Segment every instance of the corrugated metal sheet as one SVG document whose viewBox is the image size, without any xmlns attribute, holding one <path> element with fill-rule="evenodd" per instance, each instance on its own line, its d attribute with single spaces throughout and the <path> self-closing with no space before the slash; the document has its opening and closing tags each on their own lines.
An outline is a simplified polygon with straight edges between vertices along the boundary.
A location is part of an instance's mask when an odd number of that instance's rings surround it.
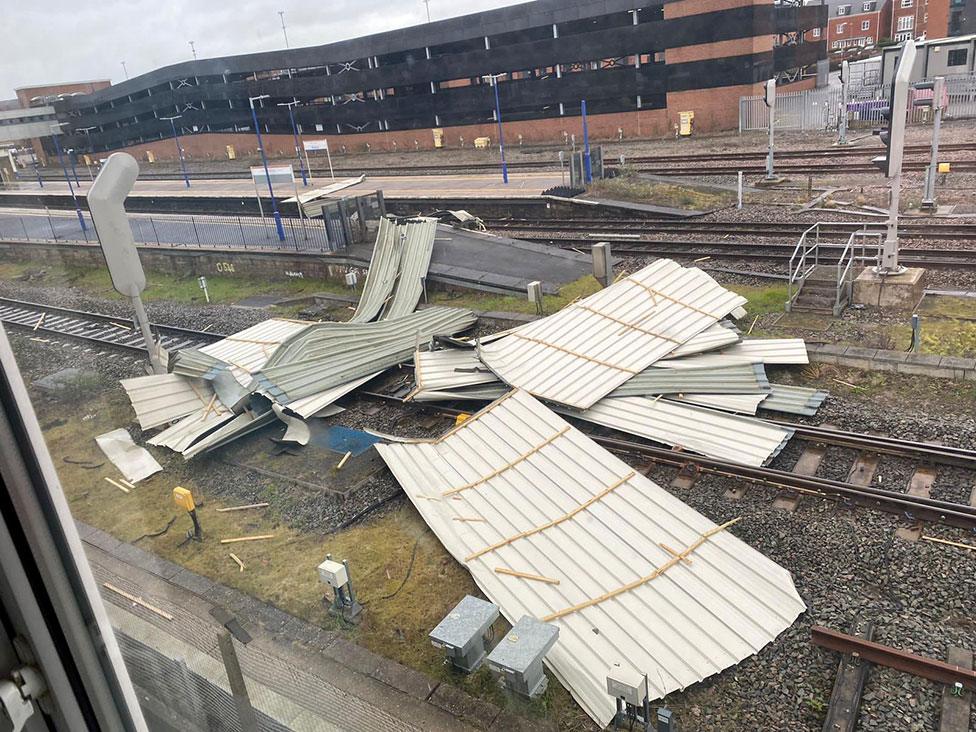
<svg viewBox="0 0 976 732">
<path fill-rule="evenodd" d="M 188 459 L 196 455 L 216 448 L 275 421 L 275 414 L 269 409 L 262 413 L 247 411 L 236 416 L 183 451 L 184 458 Z"/>
<path fill-rule="evenodd" d="M 670 260 L 662 259 L 604 289 L 547 317 L 521 326 L 504 338 L 480 347 L 480 358 L 504 381 L 548 400 L 582 409 L 590 406 L 647 367 L 745 303 L 745 299 L 721 287 L 709 275 L 694 268 L 684 268 Z"/>
<path fill-rule="evenodd" d="M 647 675 L 651 699 L 657 699 L 735 665 L 770 643 L 805 609 L 788 572 L 597 445 L 524 392 L 516 390 L 435 442 L 376 446 L 417 509 L 448 551 L 469 569 L 478 585 L 511 623 L 526 614 L 557 624 L 560 638 L 545 658 L 548 667 L 598 725 L 605 726 L 614 714 L 614 700 L 605 692 L 608 667 L 618 662 Z M 558 584 L 498 574 L 497 567 L 558 580 Z M 688 564 L 675 560 L 671 552 L 691 551 Z"/>
<path fill-rule="evenodd" d="M 121 384 L 127 393 L 141 428 L 146 430 L 166 424 L 207 407 L 214 396 L 214 391 L 207 381 L 189 378 L 176 374 L 159 374 L 121 380 Z"/>
<path fill-rule="evenodd" d="M 211 356 L 203 353 L 196 349 L 181 349 L 169 358 L 170 368 L 171 373 L 192 378 L 211 380 L 215 378 L 220 372 L 230 370 L 230 365 Z"/>
<path fill-rule="evenodd" d="M 166 447 L 177 452 L 183 452 L 203 436 L 235 418 L 233 412 L 222 408 L 221 411 L 201 409 L 197 413 L 191 414 L 149 440 L 149 444 L 162 447 Z"/>
<path fill-rule="evenodd" d="M 473 385 L 495 383 L 499 381 L 497 377 L 478 357 L 474 349 L 446 349 L 436 351 L 418 352 L 414 354 L 415 380 L 418 391 L 436 391 L 446 389 L 457 389 Z"/>
<path fill-rule="evenodd" d="M 727 366 L 709 368 L 679 369 L 659 368 L 657 364 L 637 375 L 610 394 L 611 397 L 688 393 L 701 394 L 755 394 L 769 391 L 769 383 L 762 364 L 735 364 Z"/>
<path fill-rule="evenodd" d="M 800 338 L 790 338 L 788 339 L 745 339 L 730 347 L 723 349 L 720 353 L 727 356 L 748 358 L 750 361 L 767 364 L 808 364 L 809 360 L 804 340 Z"/>
<path fill-rule="evenodd" d="M 199 352 L 228 364 L 232 373 L 241 384 L 246 386 L 250 381 L 251 375 L 263 367 L 281 343 L 312 324 L 308 322 L 282 319 L 269 319 L 214 343 L 201 348 Z"/>
<path fill-rule="evenodd" d="M 306 419 L 310 418 L 320 413 L 324 409 L 339 399 L 368 381 L 377 376 L 381 372 L 377 372 L 313 395 L 290 402 L 287 406 L 288 410 Z"/>
<path fill-rule="evenodd" d="M 623 397 L 603 399 L 588 410 L 570 415 L 578 418 L 649 439 L 666 445 L 677 446 L 708 456 L 754 466 L 762 466 L 780 452 L 793 434 L 791 429 L 775 426 L 761 420 L 719 412 L 714 410 L 659 398 Z"/>
<path fill-rule="evenodd" d="M 377 318 L 386 319 L 399 317 L 414 312 L 423 291 L 423 279 L 427 273 L 433 249 L 437 220 L 432 218 L 398 219 L 385 217 L 381 219 L 361 299 L 350 322 L 367 322 Z"/>
<path fill-rule="evenodd" d="M 740 336 L 736 331 L 720 323 L 716 323 L 689 340 L 664 357 L 666 359 L 677 358 L 726 347 L 739 342 Z"/>
<path fill-rule="evenodd" d="M 411 399 L 418 402 L 429 401 L 462 400 L 470 400 L 493 401 L 512 389 L 498 381 L 494 383 L 478 385 L 456 389 L 434 390 L 424 390 L 413 393 Z"/>
<path fill-rule="evenodd" d="M 759 407 L 763 405 L 769 392 L 753 394 L 683 394 L 670 397 L 673 401 L 692 404 L 734 413 L 755 415 Z"/>
<path fill-rule="evenodd" d="M 410 357 L 419 345 L 429 340 L 435 335 L 454 335 L 471 327 L 478 320 L 471 311 L 435 306 L 397 319 L 366 323 L 341 323 L 331 322 L 312 325 L 283 344 L 260 372 L 256 374 L 250 388 L 284 405 L 294 400 L 313 395 L 390 367 Z"/>
<path fill-rule="evenodd" d="M 386 319 L 398 318 L 414 312 L 420 300 L 424 287 L 423 283 L 428 271 L 436 232 L 437 220 L 432 218 L 418 218 L 399 222 L 397 227 L 398 233 L 403 233 L 404 239 L 397 279 L 388 303 L 384 309 L 381 318 Z"/>
<path fill-rule="evenodd" d="M 761 408 L 773 411 L 806 416 L 813 416 L 829 395 L 829 392 L 804 387 L 776 384 L 771 384 L 772 390 L 767 399 L 762 402 Z"/>
<path fill-rule="evenodd" d="M 394 286 L 399 270 L 404 239 L 398 234 L 397 227 L 391 217 L 384 217 L 380 220 L 362 295 L 350 322 L 368 322 L 376 318 L 389 298 Z"/>
</svg>

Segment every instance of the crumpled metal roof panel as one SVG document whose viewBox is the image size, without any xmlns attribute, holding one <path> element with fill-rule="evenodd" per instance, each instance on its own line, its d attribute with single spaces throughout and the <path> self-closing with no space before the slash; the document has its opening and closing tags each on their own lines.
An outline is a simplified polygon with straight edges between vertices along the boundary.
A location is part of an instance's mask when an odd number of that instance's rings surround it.
<svg viewBox="0 0 976 732">
<path fill-rule="evenodd" d="M 376 446 L 416 508 L 446 548 L 460 562 L 466 564 L 477 584 L 511 623 L 527 614 L 559 626 L 559 641 L 546 656 L 547 665 L 588 714 L 602 727 L 610 721 L 616 707 L 606 691 L 606 672 L 615 661 L 647 674 L 650 696 L 654 700 L 731 667 L 766 646 L 805 609 L 788 572 L 591 441 L 524 391 L 513 391 L 434 442 Z M 499 569 L 536 575 L 537 579 L 500 574 Z M 673 553 L 685 553 L 690 562 L 678 561 Z"/>
<path fill-rule="evenodd" d="M 771 393 L 760 405 L 762 409 L 806 416 L 813 416 L 829 395 L 830 392 L 804 387 L 780 384 L 771 384 Z"/>
<path fill-rule="evenodd" d="M 421 391 L 437 391 L 447 389 L 456 389 L 481 384 L 498 383 L 498 379 L 492 371 L 482 363 L 474 349 L 446 349 L 436 351 L 418 352 L 414 354 L 414 372 L 417 389 Z"/>
<path fill-rule="evenodd" d="M 244 385 L 249 384 L 251 375 L 262 368 L 281 343 L 312 324 L 308 322 L 282 319 L 269 319 L 214 343 L 200 348 L 199 352 L 226 363 L 237 380 Z"/>
<path fill-rule="evenodd" d="M 150 375 L 121 380 L 121 384 L 127 393 L 141 428 L 146 430 L 161 426 L 200 410 L 206 408 L 214 396 L 214 391 L 208 382 L 171 373 Z"/>
<path fill-rule="evenodd" d="M 613 397 L 601 400 L 588 410 L 572 414 L 578 418 L 649 439 L 664 444 L 681 447 L 707 456 L 754 466 L 762 466 L 780 452 L 793 434 L 793 429 L 777 426 L 761 420 L 722 412 L 660 398 L 652 399 L 641 397 Z"/>
<path fill-rule="evenodd" d="M 662 259 L 604 289 L 545 318 L 520 326 L 502 339 L 480 347 L 479 357 L 504 381 L 550 401 L 581 409 L 587 408 L 635 375 L 715 323 L 746 302 L 744 298 L 723 288 L 707 274 L 694 268 L 685 268 L 670 260 Z"/>
</svg>

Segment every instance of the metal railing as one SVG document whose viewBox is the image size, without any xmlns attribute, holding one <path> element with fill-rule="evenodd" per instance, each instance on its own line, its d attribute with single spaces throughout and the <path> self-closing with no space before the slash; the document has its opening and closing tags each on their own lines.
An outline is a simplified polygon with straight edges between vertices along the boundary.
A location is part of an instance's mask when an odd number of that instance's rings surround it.
<svg viewBox="0 0 976 732">
<path fill-rule="evenodd" d="M 814 271 L 819 263 L 820 227 L 822 222 L 817 222 L 803 232 L 794 250 L 789 263 L 788 296 L 786 304 L 786 312 L 790 311 L 806 277 Z M 812 231 L 813 244 L 809 244 L 808 240 L 811 236 Z M 808 265 L 808 260 L 811 256 L 814 262 Z"/>
<path fill-rule="evenodd" d="M 884 233 L 879 231 L 873 232 L 863 228 L 851 233 L 839 256 L 834 273 L 834 302 L 832 308 L 834 316 L 838 316 L 851 301 L 853 290 L 853 267 L 856 262 L 879 262 Z M 820 247 L 826 243 L 821 241 L 821 226 L 827 226 L 831 222 L 817 222 L 803 232 L 794 250 L 789 263 L 788 296 L 785 308 L 787 312 L 791 311 L 808 277 L 815 272 L 820 263 Z M 877 239 L 877 248 L 873 255 L 867 255 L 866 241 L 870 239 Z M 858 255 L 858 241 L 860 246 Z"/>
<path fill-rule="evenodd" d="M 259 217 L 191 215 L 152 215 L 130 214 L 129 221 L 137 244 L 172 248 L 187 247 L 245 249 L 267 249 L 297 251 L 335 251 L 347 247 L 351 235 L 357 235 L 334 222 L 316 218 L 283 218 L 285 241 L 279 239 L 273 220 Z M 87 230 L 83 230 L 75 212 L 49 211 L 42 213 L 8 213 L 0 210 L 0 240 L 77 243 L 93 243 L 98 241 L 90 215 L 84 212 Z"/>
<path fill-rule="evenodd" d="M 811 131 L 837 129 L 842 102 L 840 87 L 830 87 L 776 95 L 776 128 L 780 130 L 796 130 Z M 881 124 L 881 112 L 887 105 L 888 88 L 874 85 L 852 86 L 848 94 L 847 114 L 849 127 L 869 127 Z M 976 74 L 946 77 L 947 105 L 944 114 L 946 119 L 976 118 Z M 762 96 L 746 96 L 739 99 L 739 132 L 767 130 L 769 122 L 768 108 Z M 931 124 L 933 115 L 930 108 L 909 106 L 909 122 L 913 124 Z"/>
<path fill-rule="evenodd" d="M 866 229 L 862 229 L 852 232 L 841 254 L 836 267 L 836 281 L 835 300 L 833 308 L 834 317 L 838 316 L 851 301 L 853 292 L 853 266 L 856 261 L 865 262 L 871 261 L 880 262 L 880 256 L 884 234 L 880 232 L 871 232 Z M 877 239 L 876 254 L 869 258 L 866 254 L 865 240 L 870 238 Z M 860 240 L 860 256 L 855 256 L 857 246 L 854 242 L 856 238 Z"/>
</svg>

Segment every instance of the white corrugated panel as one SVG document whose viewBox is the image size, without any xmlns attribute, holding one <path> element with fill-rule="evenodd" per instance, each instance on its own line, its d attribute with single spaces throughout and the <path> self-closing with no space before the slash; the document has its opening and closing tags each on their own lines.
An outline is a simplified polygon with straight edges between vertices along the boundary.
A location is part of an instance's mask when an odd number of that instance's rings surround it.
<svg viewBox="0 0 976 732">
<path fill-rule="evenodd" d="M 779 384 L 771 384 L 771 392 L 766 400 L 760 405 L 764 409 L 780 412 L 808 416 L 813 416 L 829 395 L 828 392 L 811 388 Z"/>
<path fill-rule="evenodd" d="M 751 394 L 684 394 L 669 396 L 668 398 L 681 403 L 687 403 L 730 412 L 755 415 L 760 405 L 765 406 L 764 402 L 769 395 L 769 391 L 765 393 Z"/>
<path fill-rule="evenodd" d="M 280 319 L 270 319 L 199 349 L 200 352 L 229 364 L 233 374 L 242 385 L 246 386 L 251 382 L 250 375 L 261 369 L 280 344 L 289 337 L 307 328 L 312 323 Z"/>
<path fill-rule="evenodd" d="M 726 347 L 739 342 L 740 338 L 739 334 L 720 323 L 716 323 L 692 338 L 667 355 L 665 359 L 677 358 Z"/>
<path fill-rule="evenodd" d="M 790 338 L 788 339 L 746 339 L 733 346 L 722 349 L 721 354 L 733 357 L 744 357 L 754 362 L 768 364 L 808 364 L 809 360 L 804 340 L 800 338 Z"/>
<path fill-rule="evenodd" d="M 446 349 L 446 350 L 418 352 L 414 354 L 415 380 L 418 391 L 435 391 L 447 389 L 456 389 L 474 385 L 498 382 L 498 379 L 492 371 L 482 363 L 474 349 Z"/>
<path fill-rule="evenodd" d="M 587 438 L 525 392 L 514 391 L 435 442 L 377 445 L 380 453 L 422 516 L 449 552 L 469 569 L 478 585 L 511 623 L 527 614 L 559 626 L 559 639 L 546 657 L 547 665 L 583 708 L 602 727 L 611 720 L 616 706 L 606 691 L 606 673 L 615 661 L 646 673 L 652 700 L 686 687 L 734 665 L 759 651 L 790 625 L 805 608 L 788 572 L 703 516 Z M 559 580 L 556 584 L 500 574 L 498 568 Z M 679 553 L 691 549 L 688 563 L 676 561 L 665 546 Z"/>
<path fill-rule="evenodd" d="M 633 376 L 724 317 L 747 300 L 719 286 L 708 274 L 693 268 L 684 268 L 671 260 L 661 259 L 604 289 L 547 317 L 516 328 L 507 337 L 480 347 L 480 357 L 503 381 L 551 401 L 582 409 L 589 407 Z"/>
<path fill-rule="evenodd" d="M 378 230 L 361 297 L 355 312 L 348 322 L 367 322 L 375 319 L 389 298 L 397 278 L 403 246 L 403 239 L 397 235 L 397 229 L 392 218 L 384 217 L 379 220 Z"/>
<path fill-rule="evenodd" d="M 166 447 L 177 452 L 182 452 L 187 449 L 199 439 L 208 433 L 233 419 L 234 413 L 222 407 L 210 410 L 203 409 L 182 419 L 178 422 L 149 440 L 149 444 L 156 446 Z"/>
<path fill-rule="evenodd" d="M 287 406 L 288 410 L 306 419 L 313 417 L 342 397 L 380 374 L 374 373 L 320 393 L 292 401 Z"/>
<path fill-rule="evenodd" d="M 437 220 L 432 218 L 418 218 L 400 221 L 396 227 L 397 236 L 403 236 L 403 244 L 396 281 L 389 299 L 385 304 L 381 318 L 386 319 L 398 318 L 414 312 L 423 292 L 423 284 L 427 274 L 433 250 Z"/>
<path fill-rule="evenodd" d="M 208 382 L 171 373 L 150 375 L 121 380 L 121 384 L 127 393 L 141 428 L 146 430 L 163 425 L 207 407 L 214 396 L 214 391 Z"/>
<path fill-rule="evenodd" d="M 652 399 L 641 397 L 604 398 L 590 409 L 571 415 L 581 419 L 673 446 L 678 446 L 707 456 L 754 466 L 761 466 L 780 452 L 794 431 L 753 418 L 728 414 L 709 409 L 662 399 Z"/>
</svg>

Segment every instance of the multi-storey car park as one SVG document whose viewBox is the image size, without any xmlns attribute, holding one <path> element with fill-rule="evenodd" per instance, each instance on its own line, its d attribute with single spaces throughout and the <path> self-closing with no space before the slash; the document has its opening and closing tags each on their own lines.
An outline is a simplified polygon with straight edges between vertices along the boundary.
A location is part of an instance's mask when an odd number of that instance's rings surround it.
<svg viewBox="0 0 976 732">
<path fill-rule="evenodd" d="M 320 46 L 190 61 L 161 68 L 89 94 L 69 97 L 55 103 L 69 148 L 97 153 L 123 149 L 139 154 L 151 151 L 160 159 L 175 157 L 175 146 L 161 143 L 173 135 L 169 117 L 180 116 L 176 123 L 189 155 L 223 157 L 229 144 L 244 149 L 254 144 L 249 98 L 270 95 L 258 102 L 260 123 L 273 151 L 291 147 L 291 124 L 285 103 L 298 101 L 294 115 L 302 133 L 338 138 L 349 150 L 396 144 L 401 148 L 433 147 L 432 128 L 443 128 L 446 145 L 494 133 L 495 101 L 487 76 L 498 75 L 501 113 L 511 135 L 530 141 L 560 141 L 579 128 L 581 101 L 586 99 L 592 133 L 609 137 L 662 134 L 671 130 L 681 111 L 693 111 L 699 131 L 735 127 L 738 97 L 758 93 L 762 82 L 774 76 L 798 90 L 817 84 L 816 65 L 826 57 L 825 40 L 811 40 L 807 30 L 825 25 L 826 6 L 780 6 L 761 0 L 681 0 L 641 3 L 627 0 L 538 0 L 523 4 Z"/>
</svg>

